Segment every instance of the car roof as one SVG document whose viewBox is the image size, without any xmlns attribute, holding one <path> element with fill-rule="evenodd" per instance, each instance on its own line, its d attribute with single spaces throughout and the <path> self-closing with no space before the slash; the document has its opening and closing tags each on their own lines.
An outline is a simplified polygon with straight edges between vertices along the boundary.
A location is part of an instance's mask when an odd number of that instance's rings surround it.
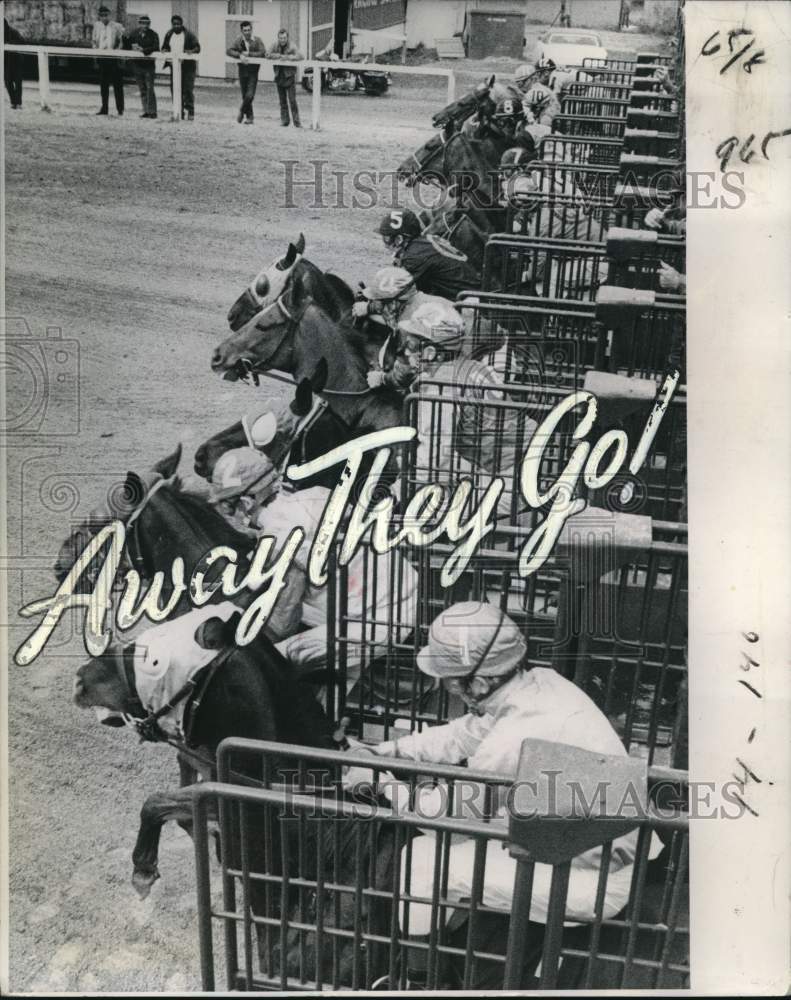
<svg viewBox="0 0 791 1000">
<path fill-rule="evenodd" d="M 579 31 L 572 29 L 561 30 L 552 31 L 547 34 L 545 41 L 550 44 L 554 42 L 577 44 L 587 44 L 587 40 L 592 39 L 594 44 L 601 45 L 600 37 L 593 32 Z"/>
</svg>

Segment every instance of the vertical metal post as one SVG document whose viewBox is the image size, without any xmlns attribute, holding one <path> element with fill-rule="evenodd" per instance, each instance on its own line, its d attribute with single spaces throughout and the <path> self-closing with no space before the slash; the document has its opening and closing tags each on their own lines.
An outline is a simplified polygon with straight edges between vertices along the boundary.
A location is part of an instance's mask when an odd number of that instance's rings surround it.
<svg viewBox="0 0 791 1000">
<path fill-rule="evenodd" d="M 523 968 L 525 956 L 524 943 L 527 939 L 532 897 L 534 866 L 527 852 L 512 844 L 509 848 L 509 853 L 517 859 L 517 864 L 505 964 L 503 990 L 517 990 L 524 989 L 526 985 L 523 981 Z"/>
<path fill-rule="evenodd" d="M 406 65 L 407 45 L 406 35 L 403 40 L 402 45 L 401 61 L 402 65 Z"/>
<path fill-rule="evenodd" d="M 50 96 L 49 55 L 47 49 L 39 49 L 37 53 L 39 89 L 39 94 L 42 111 L 50 111 Z"/>
<path fill-rule="evenodd" d="M 313 73 L 312 114 L 311 128 L 316 131 L 320 130 L 321 89 L 321 68 L 319 63 L 313 61 L 312 65 Z"/>
<path fill-rule="evenodd" d="M 204 796 L 199 793 L 193 798 L 193 834 L 196 868 L 197 902 L 202 989 L 207 992 L 213 992 L 215 988 L 212 933 L 212 923 L 208 833 L 207 828 L 207 803 Z"/>
<path fill-rule="evenodd" d="M 455 74 L 453 70 L 448 70 L 447 87 L 447 103 L 450 104 L 455 100 Z"/>
<path fill-rule="evenodd" d="M 173 54 L 172 59 L 172 120 L 175 121 L 180 121 L 182 112 L 182 66 L 181 57 Z"/>
</svg>

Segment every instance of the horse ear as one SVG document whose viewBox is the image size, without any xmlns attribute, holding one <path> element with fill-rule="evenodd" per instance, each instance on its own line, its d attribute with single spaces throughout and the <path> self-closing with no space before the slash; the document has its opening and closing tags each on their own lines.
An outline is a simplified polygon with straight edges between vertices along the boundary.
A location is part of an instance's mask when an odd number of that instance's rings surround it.
<svg viewBox="0 0 791 1000">
<path fill-rule="evenodd" d="M 328 377 L 328 363 L 326 357 L 322 356 L 316 366 L 313 373 L 310 377 L 310 383 L 314 393 L 319 393 L 323 391 L 326 385 Z"/>
<path fill-rule="evenodd" d="M 239 615 L 235 613 L 225 622 L 219 616 L 212 617 L 200 623 L 194 634 L 195 642 L 202 648 L 208 650 L 219 650 L 229 645 L 233 642 Z"/>
<path fill-rule="evenodd" d="M 169 455 L 162 459 L 154 465 L 153 470 L 161 475 L 164 479 L 168 479 L 174 475 L 180 463 L 182 452 L 182 446 L 180 442 L 174 451 Z"/>
<path fill-rule="evenodd" d="M 313 391 L 310 379 L 306 377 L 299 382 L 296 391 L 295 398 L 290 408 L 295 415 L 299 417 L 304 417 L 309 413 L 312 407 L 313 395 Z"/>
<path fill-rule="evenodd" d="M 296 251 L 298 255 L 303 256 L 305 249 L 305 239 L 304 234 L 300 233 L 299 238 L 296 245 Z"/>
<path fill-rule="evenodd" d="M 291 268 L 295 263 L 297 255 L 297 249 L 293 243 L 289 243 L 286 255 L 282 259 L 279 265 L 280 270 L 285 271 Z"/>
<path fill-rule="evenodd" d="M 494 85 L 496 78 L 496 74 L 492 74 L 489 79 L 488 82 L 488 87 L 490 88 Z"/>
<path fill-rule="evenodd" d="M 123 489 L 124 507 L 128 507 L 129 512 L 133 511 L 143 500 L 147 492 L 147 487 L 142 477 L 137 473 L 133 471 L 128 471 Z"/>
</svg>

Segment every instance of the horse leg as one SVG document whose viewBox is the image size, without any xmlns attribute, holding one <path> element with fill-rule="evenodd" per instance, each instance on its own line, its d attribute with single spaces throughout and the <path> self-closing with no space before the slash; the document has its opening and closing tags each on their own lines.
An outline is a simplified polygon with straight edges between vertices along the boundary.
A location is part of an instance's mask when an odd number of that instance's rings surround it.
<svg viewBox="0 0 791 1000">
<path fill-rule="evenodd" d="M 140 898 L 145 899 L 149 894 L 153 883 L 159 878 L 158 861 L 159 844 L 163 825 L 170 820 L 176 820 L 186 829 L 185 823 L 191 826 L 192 810 L 191 786 L 186 786 L 173 793 L 154 793 L 145 800 L 140 815 L 140 824 L 132 856 L 133 864 L 132 883 Z"/>
</svg>

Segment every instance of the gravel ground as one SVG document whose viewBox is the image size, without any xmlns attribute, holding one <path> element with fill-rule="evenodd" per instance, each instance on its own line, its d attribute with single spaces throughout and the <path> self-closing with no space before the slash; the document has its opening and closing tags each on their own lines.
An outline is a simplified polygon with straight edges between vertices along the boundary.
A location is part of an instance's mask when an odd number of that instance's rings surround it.
<svg viewBox="0 0 791 1000">
<path fill-rule="evenodd" d="M 54 592 L 51 564 L 72 523 L 94 506 L 132 469 L 146 468 L 182 440 L 187 471 L 196 445 L 240 416 L 255 389 L 221 381 L 209 371 L 209 353 L 226 331 L 226 309 L 258 269 L 304 231 L 309 259 L 355 283 L 389 260 L 373 228 L 383 207 L 366 211 L 334 196 L 334 183 L 326 185 L 326 207 L 311 206 L 311 192 L 302 190 L 294 208 L 285 208 L 282 160 L 325 160 L 329 171 L 391 169 L 430 135 L 430 113 L 445 102 L 443 84 L 420 78 L 384 98 L 327 98 L 322 132 L 280 128 L 273 87 L 260 87 L 254 128 L 236 126 L 237 90 L 230 84 L 199 88 L 195 123 L 141 122 L 136 92 L 127 86 L 129 109 L 124 119 L 94 117 L 99 95 L 90 86 L 56 86 L 51 115 L 37 109 L 34 87 L 26 86 L 24 111 L 6 113 L 7 311 L 12 360 L 27 357 L 46 338 L 63 340 L 49 356 L 51 375 L 43 407 L 31 365 L 7 368 L 9 401 L 8 479 L 10 648 L 15 649 L 30 628 L 16 614 L 18 607 Z M 11 832 L 10 910 L 11 986 L 13 992 L 194 990 L 200 988 L 191 840 L 174 827 L 164 834 L 161 879 L 146 902 L 139 902 L 129 882 L 139 807 L 147 793 L 178 784 L 174 756 L 170 748 L 139 746 L 131 733 L 105 729 L 71 704 L 72 675 L 84 656 L 76 622 L 62 622 L 44 654 L 28 667 L 9 667 Z M 78 400 L 72 382 L 56 383 L 52 358 L 75 372 L 78 352 Z M 264 383 L 259 391 L 279 395 L 278 383 Z"/>
</svg>

